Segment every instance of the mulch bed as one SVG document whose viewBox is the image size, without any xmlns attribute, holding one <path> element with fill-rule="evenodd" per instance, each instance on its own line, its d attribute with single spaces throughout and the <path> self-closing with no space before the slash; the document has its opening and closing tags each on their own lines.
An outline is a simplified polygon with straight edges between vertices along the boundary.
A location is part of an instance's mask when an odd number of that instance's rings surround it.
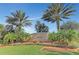
<svg viewBox="0 0 79 59">
<path fill-rule="evenodd" d="M 52 51 L 64 52 L 68 51 L 66 52 L 70 51 L 71 52 L 75 52 L 79 51 L 79 48 L 71 48 L 63 47 L 65 48 L 59 47 L 57 47 L 51 46 L 51 42 L 49 41 L 44 41 L 46 42 L 42 41 L 44 42 L 40 41 L 41 42 L 37 41 L 30 41 L 28 42 L 16 43 L 5 46 L 6 45 L 0 45 L 0 48 L 5 48 L 11 46 L 20 45 L 21 44 L 26 45 L 30 44 L 28 45 L 32 44 L 30 45 L 36 44 L 40 43 L 38 44 L 43 45 L 45 46 L 41 49 L 43 50 Z"/>
<path fill-rule="evenodd" d="M 6 48 L 10 46 L 5 45 L 7 46 L 3 45 L 0 45 L 0 48 Z"/>
<path fill-rule="evenodd" d="M 75 52 L 79 51 L 79 48 L 75 48 L 71 49 L 72 48 L 67 48 L 55 47 L 50 46 L 46 46 L 41 49 L 43 50 L 51 51 L 64 52 Z"/>
</svg>

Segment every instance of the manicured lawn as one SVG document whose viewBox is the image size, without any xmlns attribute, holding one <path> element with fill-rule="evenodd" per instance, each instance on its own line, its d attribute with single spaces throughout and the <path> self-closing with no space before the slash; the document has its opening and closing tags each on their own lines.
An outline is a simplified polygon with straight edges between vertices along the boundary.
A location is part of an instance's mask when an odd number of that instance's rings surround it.
<svg viewBox="0 0 79 59">
<path fill-rule="evenodd" d="M 18 45 L 16 46 L 12 46 L 0 48 L 0 55 L 62 55 L 60 54 L 64 55 L 63 54 L 67 55 L 68 53 L 68 55 L 73 54 L 79 54 L 77 51 L 77 53 L 69 52 L 63 52 L 65 53 L 59 52 L 53 52 L 55 51 L 52 52 L 44 51 L 40 49 L 44 46 L 36 45 Z"/>
</svg>

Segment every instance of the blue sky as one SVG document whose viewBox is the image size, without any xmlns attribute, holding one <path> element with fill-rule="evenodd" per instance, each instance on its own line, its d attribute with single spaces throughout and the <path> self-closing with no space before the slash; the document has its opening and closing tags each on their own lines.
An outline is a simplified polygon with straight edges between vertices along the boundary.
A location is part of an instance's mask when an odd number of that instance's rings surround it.
<svg viewBox="0 0 79 59">
<path fill-rule="evenodd" d="M 0 4 L 0 23 L 2 24 L 6 24 L 6 17 L 4 17 L 10 15 L 11 12 L 15 12 L 15 11 L 20 9 L 24 11 L 26 14 L 27 15 L 28 15 L 30 20 L 32 20 L 32 26 L 28 27 L 24 27 L 24 28 L 26 31 L 27 32 L 31 33 L 35 33 L 35 27 L 34 26 L 37 20 L 38 20 L 45 23 L 48 27 L 49 25 L 49 31 L 51 32 L 56 31 L 56 24 L 54 23 L 49 23 L 45 21 L 44 22 L 41 18 L 44 12 L 48 7 L 49 4 L 43 3 L 44 4 L 38 3 L 40 4 L 37 3 L 33 4 L 35 3 L 31 4 L 26 4 L 28 3 L 24 4 L 19 4 L 21 3 L 14 4 L 10 3 L 12 4 L 8 4 L 4 3 L 6 4 Z M 74 4 L 74 9 L 77 11 L 73 14 L 76 14 L 71 17 L 69 18 L 71 19 L 65 19 L 64 23 L 65 22 L 69 20 L 75 21 L 79 22 L 79 4 Z M 64 20 L 64 19 L 63 18 L 63 20 Z"/>
</svg>

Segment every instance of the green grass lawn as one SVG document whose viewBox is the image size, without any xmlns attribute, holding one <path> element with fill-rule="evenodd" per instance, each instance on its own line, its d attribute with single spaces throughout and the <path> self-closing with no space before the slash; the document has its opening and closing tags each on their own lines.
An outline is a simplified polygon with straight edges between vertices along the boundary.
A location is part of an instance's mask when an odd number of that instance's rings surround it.
<svg viewBox="0 0 79 59">
<path fill-rule="evenodd" d="M 69 52 L 63 52 L 65 53 L 60 52 L 56 52 L 52 51 L 54 52 L 43 51 L 40 49 L 44 46 L 36 45 L 19 45 L 15 46 L 11 46 L 2 48 L 0 48 L 0 55 L 64 55 L 62 54 L 67 55 L 79 54 L 77 51 L 77 53 Z"/>
</svg>

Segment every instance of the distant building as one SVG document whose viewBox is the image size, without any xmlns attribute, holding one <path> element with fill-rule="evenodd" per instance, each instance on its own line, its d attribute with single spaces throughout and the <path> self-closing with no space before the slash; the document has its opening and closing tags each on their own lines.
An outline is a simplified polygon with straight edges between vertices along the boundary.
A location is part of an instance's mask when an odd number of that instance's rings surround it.
<svg viewBox="0 0 79 59">
<path fill-rule="evenodd" d="M 32 39 L 37 40 L 48 40 L 48 33 L 36 33 L 32 34 Z"/>
</svg>

